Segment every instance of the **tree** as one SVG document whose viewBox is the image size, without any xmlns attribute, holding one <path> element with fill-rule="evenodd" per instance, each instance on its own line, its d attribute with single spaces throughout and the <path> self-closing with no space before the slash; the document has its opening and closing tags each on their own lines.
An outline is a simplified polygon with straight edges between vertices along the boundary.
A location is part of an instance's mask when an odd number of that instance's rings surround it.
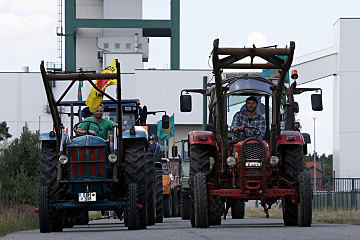
<svg viewBox="0 0 360 240">
<path fill-rule="evenodd" d="M 9 131 L 9 127 L 7 127 L 7 123 L 4 121 L 5 122 L 1 122 L 0 125 L 0 141 L 2 141 L 11 137 L 12 137 L 11 133 L 10 135 L 8 131 Z"/>
<path fill-rule="evenodd" d="M 37 199 L 39 184 L 40 161 L 41 153 L 39 146 L 38 133 L 32 133 L 26 124 L 23 128 L 20 138 L 17 138 L 3 148 L 0 154 L 0 174 L 1 196 L 6 197 L 10 200 L 15 202 L 35 204 L 37 203 Z"/>
</svg>

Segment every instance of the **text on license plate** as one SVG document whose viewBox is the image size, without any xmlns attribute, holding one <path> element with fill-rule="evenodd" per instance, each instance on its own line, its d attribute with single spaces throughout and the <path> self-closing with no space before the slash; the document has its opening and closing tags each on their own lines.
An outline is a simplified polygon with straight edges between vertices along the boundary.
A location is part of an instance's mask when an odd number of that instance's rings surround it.
<svg viewBox="0 0 360 240">
<path fill-rule="evenodd" d="M 261 167 L 261 162 L 246 162 L 245 165 L 247 167 Z"/>
<path fill-rule="evenodd" d="M 90 192 L 86 193 L 79 193 L 79 202 L 83 202 L 96 201 L 96 192 Z"/>
</svg>

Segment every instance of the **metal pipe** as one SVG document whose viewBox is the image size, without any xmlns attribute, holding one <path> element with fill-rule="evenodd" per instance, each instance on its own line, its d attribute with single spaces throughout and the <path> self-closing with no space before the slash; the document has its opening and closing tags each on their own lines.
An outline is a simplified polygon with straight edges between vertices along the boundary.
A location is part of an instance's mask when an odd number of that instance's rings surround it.
<svg viewBox="0 0 360 240">
<path fill-rule="evenodd" d="M 207 97 L 204 93 L 203 98 L 203 128 L 204 132 L 206 130 L 207 122 Z M 203 76 L 203 89 L 206 90 L 207 88 L 207 76 Z"/>
</svg>

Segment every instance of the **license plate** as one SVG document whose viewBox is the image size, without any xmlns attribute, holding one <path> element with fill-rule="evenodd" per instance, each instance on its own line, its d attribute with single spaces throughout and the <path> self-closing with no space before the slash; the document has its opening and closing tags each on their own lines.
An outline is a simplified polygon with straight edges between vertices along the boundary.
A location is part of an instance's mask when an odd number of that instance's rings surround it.
<svg viewBox="0 0 360 240">
<path fill-rule="evenodd" d="M 96 201 L 96 192 L 91 192 L 87 193 L 79 193 L 79 202 L 85 202 Z"/>
<path fill-rule="evenodd" d="M 261 167 L 261 162 L 246 162 L 245 165 L 247 167 Z"/>
</svg>

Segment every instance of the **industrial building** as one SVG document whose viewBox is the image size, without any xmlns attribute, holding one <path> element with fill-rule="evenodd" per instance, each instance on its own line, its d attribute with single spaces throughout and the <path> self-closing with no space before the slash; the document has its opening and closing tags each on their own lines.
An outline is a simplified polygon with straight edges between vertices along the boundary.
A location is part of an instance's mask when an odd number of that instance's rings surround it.
<svg viewBox="0 0 360 240">
<path fill-rule="evenodd" d="M 168 115 L 175 114 L 175 142 L 185 137 L 188 131 L 200 129 L 203 121 L 202 113 L 203 101 L 200 95 L 193 95 L 193 111 L 189 113 L 181 113 L 179 109 L 179 101 L 180 91 L 185 88 L 202 88 L 204 76 L 209 81 L 212 77 L 211 70 L 186 70 L 180 69 L 179 11 L 179 0 L 171 0 L 171 20 L 142 20 L 142 0 L 64 0 L 60 9 L 64 9 L 58 30 L 60 63 L 47 63 L 47 69 L 51 71 L 63 70 L 74 71 L 79 69 L 100 72 L 116 57 L 121 62 L 122 84 L 122 99 L 139 98 L 142 104 L 147 106 L 149 111 L 166 110 Z M 333 82 L 333 102 L 334 106 L 333 123 L 334 167 L 335 177 L 360 177 L 360 166 L 356 150 L 357 141 L 360 137 L 360 126 L 353 122 L 360 117 L 358 111 L 354 111 L 354 106 L 360 105 L 360 99 L 354 90 L 359 84 L 360 73 L 359 40 L 360 19 L 353 19 L 339 19 L 334 25 L 334 45 L 330 48 L 294 59 L 293 65 L 301 74 L 300 84 L 317 80 L 325 77 L 332 76 Z M 14 138 L 19 136 L 26 121 L 32 131 L 39 130 L 43 132 L 52 129 L 52 122 L 48 107 L 40 72 L 27 72 L 26 66 L 24 72 L 8 73 L 0 73 L 0 82 L 12 82 L 14 91 L 5 91 L 1 96 L 1 101 L 11 105 L 8 114 L 2 117 L 2 121 L 6 121 Z M 171 41 L 171 58 L 170 69 L 144 69 L 143 63 L 150 60 L 149 47 L 151 37 L 169 37 Z M 53 86 L 55 98 L 60 97 L 56 94 L 61 91 L 69 84 L 64 82 L 55 82 Z M 155 126 L 162 115 L 148 116 L 148 124 Z M 77 100 L 77 94 L 76 86 L 70 92 L 67 100 Z M 90 87 L 85 86 L 82 90 L 84 101 L 90 91 Z M 107 90 L 110 94 L 114 94 L 115 88 L 110 86 Z M 64 121 L 65 126 L 69 127 L 69 123 Z M 66 112 L 66 108 L 60 111 Z"/>
</svg>

